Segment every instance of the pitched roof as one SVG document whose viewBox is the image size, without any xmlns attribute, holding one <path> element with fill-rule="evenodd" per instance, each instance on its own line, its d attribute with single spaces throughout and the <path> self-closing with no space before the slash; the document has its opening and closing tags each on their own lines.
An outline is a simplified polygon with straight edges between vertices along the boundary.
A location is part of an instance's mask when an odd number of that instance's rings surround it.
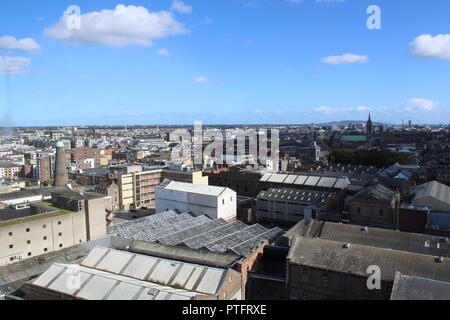
<svg viewBox="0 0 450 320">
<path fill-rule="evenodd" d="M 367 277 L 369 273 L 367 271 L 369 267 L 374 265 L 379 266 L 381 270 L 381 280 L 393 282 L 397 271 L 406 274 L 419 277 L 430 278 L 441 281 L 450 282 L 450 259 L 444 257 L 441 262 L 435 257 L 426 255 L 395 250 L 391 250 L 356 244 L 351 244 L 348 248 L 341 242 L 327 240 L 315 238 L 309 238 L 297 237 L 289 253 L 288 258 L 289 263 L 301 265 L 331 271 L 351 274 L 363 277 Z"/>
<path fill-rule="evenodd" d="M 437 236 L 402 232 L 378 228 L 364 227 L 346 224 L 312 220 L 307 221 L 303 220 L 286 233 L 286 237 L 292 238 L 298 236 L 313 238 L 320 238 L 325 240 L 336 241 L 344 243 L 351 243 L 394 250 L 416 253 L 434 256 L 441 256 L 450 258 L 450 244 L 445 238 Z"/>
<path fill-rule="evenodd" d="M 225 253 L 230 252 L 238 255 L 242 257 L 247 257 L 264 241 L 272 242 L 280 237 L 285 232 L 279 228 L 269 229 L 257 224 L 249 226 L 241 222 L 227 222 L 221 219 L 217 219 L 213 220 L 206 216 L 200 216 L 196 217 L 189 213 L 179 213 L 175 211 L 166 211 L 151 216 L 110 227 L 108 229 L 108 234 L 116 234 L 120 237 L 137 240 L 161 244 L 174 247 L 181 246 L 193 249 L 219 253 Z"/>
<path fill-rule="evenodd" d="M 395 196 L 395 192 L 389 188 L 381 184 L 378 184 L 367 187 L 356 194 L 353 198 L 366 197 L 375 198 L 373 199 L 391 201 Z"/>
<path fill-rule="evenodd" d="M 429 206 L 437 210 L 446 210 L 450 209 L 450 187 L 436 181 L 432 181 L 415 187 L 413 191 L 416 194 L 411 204 L 425 205 Z M 431 198 L 435 199 L 437 201 L 427 201 Z"/>
<path fill-rule="evenodd" d="M 401 273 L 397 273 L 394 283 L 391 296 L 391 300 L 450 300 L 450 283 L 428 279 L 411 276 L 403 275 Z"/>
</svg>

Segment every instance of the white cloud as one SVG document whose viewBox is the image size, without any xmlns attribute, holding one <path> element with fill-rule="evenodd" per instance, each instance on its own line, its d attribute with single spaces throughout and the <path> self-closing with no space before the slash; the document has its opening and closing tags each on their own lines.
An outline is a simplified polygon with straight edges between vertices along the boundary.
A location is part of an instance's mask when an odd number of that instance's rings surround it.
<svg viewBox="0 0 450 320">
<path fill-rule="evenodd" d="M 368 112 L 372 110 L 370 107 L 364 106 L 351 107 L 341 108 L 333 108 L 326 106 L 321 106 L 314 109 L 315 112 L 320 113 L 324 115 L 330 115 L 352 113 L 358 112 L 359 113 L 364 113 Z"/>
<path fill-rule="evenodd" d="M 167 56 L 171 56 L 172 54 L 172 52 L 167 49 L 163 48 L 162 48 L 158 50 L 157 53 L 159 55 Z"/>
<path fill-rule="evenodd" d="M 113 10 L 106 9 L 99 12 L 90 12 L 80 15 L 81 27 L 78 29 L 71 29 L 67 28 L 67 20 L 70 16 L 66 11 L 57 23 L 44 31 L 45 35 L 70 43 L 80 44 L 103 45 L 119 47 L 134 45 L 139 46 L 151 46 L 154 39 L 163 38 L 174 35 L 180 35 L 190 33 L 185 29 L 184 25 L 176 20 L 172 13 L 167 11 L 151 12 L 146 8 L 141 6 L 127 6 L 120 4 Z"/>
<path fill-rule="evenodd" d="M 35 52 L 40 50 L 41 48 L 39 44 L 34 40 L 30 38 L 18 39 L 12 36 L 2 36 L 4 37 L 0 37 L 0 49 L 14 50 L 18 50 L 28 52 Z"/>
<path fill-rule="evenodd" d="M 430 58 L 439 59 L 450 60 L 450 34 L 441 34 L 434 36 L 428 34 L 424 34 L 415 38 L 414 41 L 409 44 L 411 50 L 411 54 L 416 57 L 421 58 Z"/>
<path fill-rule="evenodd" d="M 31 59 L 30 58 L 20 57 L 0 57 L 0 74 L 7 75 L 19 75 L 26 74 L 28 71 L 28 67 L 31 63 Z"/>
<path fill-rule="evenodd" d="M 432 111 L 436 109 L 437 108 L 438 102 L 429 100 L 428 99 L 418 98 L 413 98 L 407 101 L 405 108 L 404 106 L 404 111 L 410 112 L 413 113 L 420 111 Z"/>
<path fill-rule="evenodd" d="M 174 0 L 171 7 L 171 11 L 176 11 L 183 14 L 190 14 L 192 11 L 192 7 L 185 4 L 183 1 L 179 0 Z"/>
<path fill-rule="evenodd" d="M 361 55 L 351 54 L 347 53 L 339 56 L 329 56 L 322 59 L 321 60 L 323 63 L 336 65 L 339 64 L 358 64 L 367 63 L 369 60 L 367 55 Z"/>
<path fill-rule="evenodd" d="M 210 24 L 214 23 L 214 20 L 208 17 L 207 17 L 201 22 L 205 24 Z"/>
<path fill-rule="evenodd" d="M 208 83 L 218 83 L 222 81 L 218 80 L 212 80 L 204 76 L 198 76 L 200 77 L 196 77 L 192 80 L 194 80 L 194 82 L 203 84 Z"/>
</svg>

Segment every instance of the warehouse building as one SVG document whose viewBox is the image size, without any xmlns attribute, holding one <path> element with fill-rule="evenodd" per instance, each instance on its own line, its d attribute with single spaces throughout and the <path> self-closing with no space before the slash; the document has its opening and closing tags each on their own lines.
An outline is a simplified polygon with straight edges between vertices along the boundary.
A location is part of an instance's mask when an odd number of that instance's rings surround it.
<svg viewBox="0 0 450 320">
<path fill-rule="evenodd" d="M 87 194 L 80 194 L 73 192 L 54 192 L 50 201 L 45 201 L 13 205 L 0 210 L 0 265 L 11 264 L 19 261 L 66 248 L 84 242 L 101 238 L 106 235 L 106 218 L 107 212 L 105 204 L 110 200 L 97 195 Z"/>
<path fill-rule="evenodd" d="M 80 264 L 54 264 L 38 278 L 24 285 L 27 299 L 96 300 L 240 300 L 242 291 L 240 274 L 236 270 L 216 268 L 122 251 L 109 248 L 96 247 Z"/>
<path fill-rule="evenodd" d="M 317 191 L 297 189 L 281 188 L 272 188 L 267 191 L 262 191 L 258 194 L 257 201 L 256 222 L 263 223 L 270 223 L 282 226 L 291 226 L 305 218 L 311 218 L 316 216 L 320 212 L 330 210 L 338 205 L 339 201 L 338 195 L 333 192 Z"/>
<path fill-rule="evenodd" d="M 236 220 L 237 212 L 237 196 L 235 192 L 229 188 L 194 184 L 171 181 L 166 181 L 158 187 L 156 193 L 156 212 L 159 213 L 164 211 L 175 210 L 182 212 L 191 212 L 197 215 L 206 215 L 213 219 L 224 219 L 230 221 Z"/>
</svg>

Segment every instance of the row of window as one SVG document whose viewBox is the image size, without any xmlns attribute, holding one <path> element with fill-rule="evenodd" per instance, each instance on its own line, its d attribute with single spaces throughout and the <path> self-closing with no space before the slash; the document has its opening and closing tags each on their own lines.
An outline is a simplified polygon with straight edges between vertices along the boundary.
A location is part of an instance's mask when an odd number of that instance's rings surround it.
<svg viewBox="0 0 450 320">
<path fill-rule="evenodd" d="M 12 261 L 16 260 L 16 257 L 10 257 L 10 261 L 12 262 Z M 30 257 L 32 256 L 32 252 L 28 252 L 27 256 Z M 48 252 L 48 248 L 44 248 L 44 252 Z M 62 248 L 63 246 L 63 244 L 59 244 L 59 248 Z"/>
<path fill-rule="evenodd" d="M 379 209 L 379 216 L 384 216 L 384 211 L 383 209 Z M 360 214 L 361 214 L 362 210 L 361 207 L 357 207 L 357 213 Z"/>
<path fill-rule="evenodd" d="M 28 233 L 32 230 L 30 228 L 26 228 L 26 232 Z M 48 226 L 44 224 L 43 227 L 43 229 L 46 229 L 47 227 Z M 9 236 L 13 236 L 13 232 L 9 232 Z M 62 224 L 61 221 L 58 221 L 58 225 L 61 225 Z"/>
<path fill-rule="evenodd" d="M 13 249 L 14 245 L 12 244 L 10 244 L 9 247 L 11 249 Z M 31 240 L 27 240 L 27 244 L 31 244 Z M 45 236 L 44 235 L 43 240 L 47 240 L 47 236 Z M 62 236 L 62 233 L 59 233 L 58 236 Z"/>
</svg>

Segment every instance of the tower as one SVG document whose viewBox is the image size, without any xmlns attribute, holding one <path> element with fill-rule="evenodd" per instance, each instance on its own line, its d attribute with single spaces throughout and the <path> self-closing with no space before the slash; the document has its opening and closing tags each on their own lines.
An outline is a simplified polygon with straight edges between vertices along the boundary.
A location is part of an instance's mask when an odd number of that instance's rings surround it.
<svg viewBox="0 0 450 320">
<path fill-rule="evenodd" d="M 65 154 L 65 150 L 64 145 L 62 141 L 58 141 L 56 145 L 56 154 L 55 175 L 54 186 L 64 186 L 68 184 L 68 173 Z"/>
<path fill-rule="evenodd" d="M 369 113 L 369 118 L 366 125 L 366 134 L 368 139 L 371 140 L 373 135 L 373 124 L 371 120 L 371 116 Z"/>
</svg>

